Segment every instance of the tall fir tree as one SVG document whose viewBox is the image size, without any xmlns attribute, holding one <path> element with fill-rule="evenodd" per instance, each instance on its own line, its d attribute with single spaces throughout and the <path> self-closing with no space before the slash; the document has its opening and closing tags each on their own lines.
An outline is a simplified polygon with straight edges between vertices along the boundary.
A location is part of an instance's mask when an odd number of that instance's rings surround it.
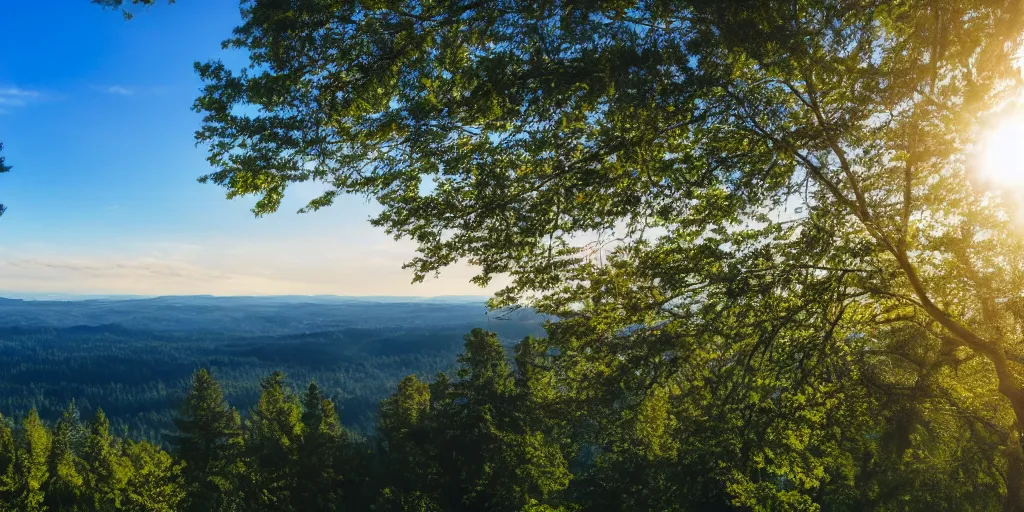
<svg viewBox="0 0 1024 512">
<path fill-rule="evenodd" d="M 122 454 L 121 441 L 110 433 L 110 423 L 102 409 L 98 409 L 90 427 L 83 452 L 83 498 L 86 510 L 99 511 L 117 510 L 125 505 L 129 482 L 133 468 L 130 463 Z"/>
<path fill-rule="evenodd" d="M 557 493 L 566 488 L 569 482 L 568 465 L 557 442 L 551 439 L 532 422 L 525 394 L 516 386 L 516 379 L 502 345 L 495 334 L 475 328 L 465 339 L 465 351 L 459 358 L 458 379 L 450 384 L 444 396 L 435 393 L 434 417 L 439 456 L 447 481 L 445 487 L 449 506 L 458 510 L 473 510 L 516 511 L 531 508 L 540 510 L 547 507 Z"/>
<path fill-rule="evenodd" d="M 134 512 L 180 512 L 179 506 L 186 494 L 182 481 L 182 464 L 174 460 L 171 455 L 151 443 L 129 441 L 124 444 L 125 456 L 132 468 L 127 485 L 127 491 L 124 504 L 124 510 Z"/>
<path fill-rule="evenodd" d="M 303 435 L 302 408 L 298 398 L 289 388 L 282 372 L 276 371 L 261 381 L 261 394 L 257 403 L 251 410 L 245 423 L 244 436 L 244 447 L 243 508 L 250 510 L 283 511 L 297 510 L 293 502 L 293 497 L 297 484 L 298 455 Z"/>
<path fill-rule="evenodd" d="M 15 510 L 34 512 L 46 510 L 44 503 L 44 488 L 49 477 L 48 463 L 51 447 L 51 434 L 39 417 L 37 410 L 33 408 L 25 418 L 20 429 L 15 436 L 14 460 L 4 478 L 4 487 L 10 492 L 11 504 Z"/>
<path fill-rule="evenodd" d="M 0 415 L 0 503 L 6 505 L 13 502 L 14 491 L 8 483 L 13 480 L 15 468 L 14 464 L 16 459 L 16 447 L 13 428 L 8 419 Z"/>
<path fill-rule="evenodd" d="M 428 425 L 431 403 L 431 388 L 414 375 L 409 375 L 402 380 L 393 394 L 381 402 L 377 430 L 377 461 L 376 480 L 381 488 L 375 502 L 377 507 L 383 510 L 397 510 L 422 511 L 439 509 L 436 476 L 439 472 L 430 445 L 430 432 Z"/>
<path fill-rule="evenodd" d="M 303 433 L 298 452 L 298 463 L 297 485 L 294 498 L 295 504 L 299 509 L 312 512 L 319 511 L 338 510 L 346 500 L 342 492 L 344 487 L 343 462 L 347 436 L 340 423 L 333 401 L 323 396 L 316 384 L 311 382 L 303 399 L 303 410 L 302 417 Z"/>
<path fill-rule="evenodd" d="M 50 477 L 45 492 L 45 504 L 49 510 L 77 510 L 83 485 L 82 464 L 81 454 L 84 446 L 87 433 L 80 421 L 80 415 L 76 402 L 71 400 L 53 430 L 52 448 L 49 460 Z"/>
<path fill-rule="evenodd" d="M 239 459 L 242 443 L 242 435 L 239 414 L 229 406 L 225 399 L 220 385 L 205 368 L 195 371 L 189 390 L 174 421 L 177 431 L 171 440 L 176 455 L 185 465 L 183 476 L 186 487 L 186 496 L 181 505 L 181 510 L 198 512 L 234 510 L 237 504 Z"/>
</svg>

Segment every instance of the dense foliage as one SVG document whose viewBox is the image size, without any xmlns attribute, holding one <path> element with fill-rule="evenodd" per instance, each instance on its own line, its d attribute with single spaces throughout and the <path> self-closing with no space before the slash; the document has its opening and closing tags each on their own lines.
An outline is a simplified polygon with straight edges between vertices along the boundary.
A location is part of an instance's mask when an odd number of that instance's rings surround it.
<svg viewBox="0 0 1024 512">
<path fill-rule="evenodd" d="M 221 386 L 205 368 L 196 372 L 175 417 L 175 432 L 168 452 L 153 444 L 122 439 L 111 433 L 109 419 L 99 410 L 91 421 L 81 423 L 74 401 L 52 427 L 44 423 L 33 408 L 18 425 L 0 424 L 0 508 L 21 511 L 64 510 L 198 511 L 259 510 L 298 511 L 359 510 L 552 510 L 544 505 L 569 485 L 569 470 L 560 441 L 530 420 L 529 408 L 539 389 L 508 364 L 505 351 L 495 335 L 476 329 L 466 339 L 465 351 L 453 381 L 442 374 L 429 386 L 411 376 L 402 381 L 394 395 L 382 403 L 379 435 L 368 439 L 355 436 L 341 426 L 333 404 L 313 382 L 300 396 L 288 386 L 282 373 L 276 371 L 260 381 L 260 397 L 244 416 L 226 402 Z"/>
<path fill-rule="evenodd" d="M 594 417 L 557 375 L 550 340 L 528 337 L 519 343 L 511 360 L 495 335 L 478 329 L 468 334 L 455 371 L 426 382 L 412 375 L 401 381 L 392 395 L 381 402 L 375 432 L 367 437 L 341 427 L 334 403 L 313 382 L 301 392 L 290 387 L 280 371 L 261 378 L 259 399 L 243 413 L 230 405 L 219 382 L 205 368 L 195 372 L 177 409 L 168 448 L 117 436 L 102 410 L 84 424 L 73 400 L 54 424 L 43 422 L 33 408 L 20 422 L 0 425 L 0 510 L 270 511 L 392 510 L 396 511 L 749 510 L 999 510 L 1002 483 L 990 453 L 968 435 L 936 424 L 927 435 L 941 436 L 944 454 L 900 446 L 903 425 L 861 414 L 866 407 L 892 411 L 850 385 L 822 392 L 840 398 L 828 417 L 793 408 L 784 420 L 761 408 L 724 410 L 713 395 L 657 387 L 614 416 Z M 750 478 L 767 473 L 774 479 L 773 489 Z M 805 485 L 811 478 L 824 483 L 816 490 Z"/>
<path fill-rule="evenodd" d="M 289 183 L 317 179 L 331 188 L 308 208 L 325 207 L 343 192 L 370 195 L 384 207 L 375 223 L 420 246 L 411 266 L 421 278 L 465 258 L 481 267 L 480 284 L 503 272 L 513 280 L 494 305 L 530 304 L 559 318 L 544 338 L 527 337 L 515 346 L 511 364 L 496 336 L 475 329 L 468 337 L 456 371 L 428 381 L 408 376 L 380 406 L 375 431 L 365 438 L 343 428 L 318 383 L 297 394 L 279 372 L 265 376 L 245 413 L 236 411 L 209 372 L 197 371 L 175 419 L 170 450 L 117 437 L 102 411 L 83 425 L 73 403 L 52 427 L 34 410 L 0 429 L 0 503 L 10 510 L 666 510 L 1023 510 L 1024 502 L 1024 241 L 1018 197 L 978 180 L 970 155 L 986 122 L 1019 101 L 1024 4 L 1017 0 L 596 0 L 592 1 L 314 0 L 245 0 L 242 24 L 226 44 L 245 51 L 251 66 L 235 71 L 216 61 L 196 66 L 207 84 L 195 107 L 206 117 L 196 138 L 209 146 L 214 172 L 205 177 L 235 195 L 258 194 L 257 215 L 276 211 Z M 105 6 L 154 3 L 100 0 Z"/>
<path fill-rule="evenodd" d="M 384 206 L 374 223 L 418 243 L 419 253 L 409 264 L 421 278 L 463 259 L 478 265 L 480 284 L 501 273 L 512 278 L 494 305 L 530 304 L 561 319 L 547 339 L 519 345 L 521 358 L 540 361 L 516 378 L 544 385 L 531 416 L 516 442 L 538 445 L 506 447 L 504 408 L 458 409 L 440 419 L 454 435 L 496 444 L 479 453 L 509 455 L 524 448 L 544 469 L 493 466 L 455 458 L 435 446 L 433 421 L 407 431 L 419 441 L 405 451 L 426 480 L 466 464 L 486 484 L 454 490 L 471 502 L 485 490 L 523 497 L 517 490 L 488 490 L 494 470 L 509 471 L 500 481 L 530 489 L 529 500 L 570 495 L 564 503 L 592 509 L 706 510 L 718 508 L 861 510 L 1024 509 L 1024 234 L 1019 196 L 982 181 L 971 156 L 986 125 L 1019 102 L 1024 4 L 1016 0 L 796 0 L 395 1 L 249 0 L 242 2 L 243 23 L 225 45 L 245 51 L 250 65 L 236 71 L 217 61 L 196 66 L 207 85 L 195 106 L 206 117 L 196 139 L 208 146 L 214 171 L 202 179 L 224 186 L 230 196 L 255 194 L 257 215 L 276 211 L 289 184 L 315 179 L 330 189 L 307 207 L 324 208 L 342 193 L 366 194 Z M 411 381 L 400 396 L 417 419 L 436 394 Z M 574 477 L 562 492 L 559 465 L 544 455 L 554 435 Z M 405 486 L 400 507 L 432 509 L 432 492 Z M 458 422 L 474 416 L 479 432 Z M 456 384 L 436 382 L 448 397 Z M 518 480 L 545 475 L 544 483 Z"/>
</svg>

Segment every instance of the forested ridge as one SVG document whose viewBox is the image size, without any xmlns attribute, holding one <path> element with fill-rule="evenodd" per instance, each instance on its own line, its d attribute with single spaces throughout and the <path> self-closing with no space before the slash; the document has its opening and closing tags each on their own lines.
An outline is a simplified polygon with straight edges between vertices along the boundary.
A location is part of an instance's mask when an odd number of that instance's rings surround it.
<svg viewBox="0 0 1024 512">
<path fill-rule="evenodd" d="M 0 506 L 8 510 L 154 511 L 505 510 L 735 510 L 737 471 L 763 471 L 765 458 L 751 458 L 743 446 L 801 448 L 803 460 L 793 461 L 792 479 L 802 478 L 797 464 L 815 463 L 823 489 L 799 506 L 836 510 L 999 510 L 1001 480 L 993 461 L 998 440 L 989 443 L 967 422 L 965 432 L 935 430 L 926 434 L 944 437 L 943 458 L 913 448 L 918 434 L 906 428 L 907 417 L 891 413 L 883 417 L 857 416 L 856 411 L 885 406 L 867 393 L 832 393 L 846 402 L 812 417 L 805 412 L 790 419 L 785 433 L 759 422 L 748 407 L 723 416 L 709 397 L 686 396 L 689 424 L 672 412 L 671 390 L 655 388 L 637 403 L 605 404 L 607 414 L 594 417 L 588 397 L 573 396 L 551 363 L 556 357 L 549 339 L 528 337 L 517 343 L 511 358 L 494 334 L 478 329 L 468 335 L 454 371 L 425 381 L 410 375 L 380 404 L 374 432 L 364 435 L 342 427 L 334 402 L 314 383 L 294 389 L 280 371 L 260 379 L 258 400 L 244 412 L 230 405 L 216 379 L 205 368 L 195 372 L 176 411 L 166 447 L 117 435 L 102 409 L 83 421 L 73 400 L 54 423 L 42 421 L 34 408 L 24 418 L 5 418 L 0 429 Z M 772 493 L 752 498 L 750 509 L 788 509 L 800 497 L 779 492 L 790 483 L 775 478 Z M 553 325 L 551 335 L 562 336 L 564 329 Z"/>
<path fill-rule="evenodd" d="M 165 444 L 171 429 L 173 414 L 192 373 L 201 366 L 217 374 L 227 398 L 243 411 L 259 399 L 259 380 L 275 370 L 285 371 L 296 383 L 316 381 L 344 412 L 345 426 L 364 433 L 372 432 L 378 403 L 404 377 L 412 373 L 425 378 L 453 367 L 465 333 L 480 326 L 496 332 L 508 347 L 526 335 L 542 336 L 544 318 L 526 310 L 512 315 L 488 314 L 481 300 L 345 299 L 269 297 L 251 298 L 164 297 L 137 300 L 24 301 L 0 299 L 0 363 L 6 371 L 0 382 L 0 414 L 22 416 L 35 406 L 43 420 L 56 420 L 71 399 L 88 416 L 102 406 L 115 432 L 128 431 L 131 438 Z"/>
<path fill-rule="evenodd" d="M 402 510 L 415 509 L 504 510 L 551 510 L 541 502 L 569 485 L 569 469 L 565 448 L 537 419 L 536 407 L 551 387 L 525 369 L 535 355 L 528 350 L 536 340 L 529 338 L 520 343 L 514 369 L 495 335 L 477 329 L 468 335 L 458 368 L 451 377 L 441 374 L 428 384 L 411 375 L 402 381 L 393 395 L 381 403 L 376 433 L 368 438 L 351 434 L 341 426 L 334 404 L 314 383 L 299 391 L 293 390 L 279 371 L 261 379 L 259 400 L 243 415 L 228 404 L 220 385 L 205 368 L 196 372 L 176 413 L 169 452 L 149 443 L 124 439 L 111 432 L 108 417 L 99 409 L 93 418 L 82 421 L 74 400 L 52 426 L 42 422 L 34 409 L 15 424 L 6 418 L 0 428 L 0 507 L 18 511 L 59 510 L 211 511 L 216 510 Z"/>
</svg>

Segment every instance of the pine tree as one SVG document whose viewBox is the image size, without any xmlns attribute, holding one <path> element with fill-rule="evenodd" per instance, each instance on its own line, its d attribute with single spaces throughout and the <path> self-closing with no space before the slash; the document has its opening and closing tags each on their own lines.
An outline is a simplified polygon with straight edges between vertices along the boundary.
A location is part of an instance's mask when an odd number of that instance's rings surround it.
<svg viewBox="0 0 1024 512">
<path fill-rule="evenodd" d="M 297 459 L 304 428 L 302 422 L 302 408 L 297 398 L 286 385 L 284 373 L 277 371 L 261 381 L 261 395 L 255 407 L 251 409 L 245 425 L 243 496 L 245 510 L 283 511 L 295 510 L 292 501 L 297 482 Z"/>
<path fill-rule="evenodd" d="M 459 356 L 458 380 L 448 385 L 443 397 L 435 392 L 435 424 L 438 460 L 445 475 L 445 498 L 450 507 L 461 510 L 519 511 L 529 507 L 542 508 L 552 495 L 567 487 L 569 480 L 568 466 L 557 443 L 553 442 L 531 419 L 528 397 L 516 385 L 516 380 L 497 335 L 475 328 L 465 339 L 465 352 Z"/>
<path fill-rule="evenodd" d="M 40 419 L 37 411 L 34 407 L 23 421 L 22 427 L 15 437 L 14 460 L 4 478 L 4 487 L 10 491 L 11 504 L 16 510 L 30 512 L 45 510 L 43 490 L 49 476 L 47 464 L 51 448 L 51 434 Z"/>
<path fill-rule="evenodd" d="M 76 402 L 72 399 L 58 421 L 53 431 L 52 447 L 49 462 L 50 477 L 45 492 L 45 503 L 48 510 L 77 510 L 81 491 L 84 482 L 81 470 L 82 466 L 81 453 L 84 447 L 86 436 L 85 428 L 81 424 Z"/>
<path fill-rule="evenodd" d="M 233 510 L 238 484 L 237 460 L 242 444 L 240 419 L 238 413 L 227 404 L 220 386 L 206 369 L 200 369 L 193 376 L 190 388 L 175 419 L 177 431 L 171 442 L 179 459 L 186 464 L 183 473 L 187 492 L 181 510 L 199 512 Z"/>
<path fill-rule="evenodd" d="M 13 429 L 8 419 L 0 416 L 0 504 L 7 504 L 13 502 L 14 490 L 8 483 L 14 481 L 16 453 L 16 448 Z M 1 511 L 6 508 L 0 508 Z"/>
<path fill-rule="evenodd" d="M 82 472 L 84 481 L 83 492 L 87 510 L 101 511 L 116 510 L 124 505 L 127 494 L 127 488 L 132 472 L 132 465 L 122 454 L 121 441 L 109 433 L 110 423 L 100 408 L 90 426 L 90 432 L 86 439 L 83 457 L 84 467 Z"/>
<path fill-rule="evenodd" d="M 295 506 L 304 511 L 316 511 L 337 510 L 345 500 L 342 494 L 343 482 L 340 470 L 346 444 L 347 436 L 340 423 L 333 402 L 321 393 L 315 383 L 311 383 L 304 397 L 302 418 L 303 434 L 298 453 L 298 473 L 297 486 L 294 498 Z"/>
<path fill-rule="evenodd" d="M 376 505 L 383 510 L 438 510 L 438 489 L 435 477 L 440 471 L 436 463 L 431 444 L 431 435 L 428 425 L 431 409 L 431 388 L 413 375 L 409 375 L 400 382 L 394 394 L 381 402 L 378 423 L 377 436 L 379 458 L 377 472 L 377 480 L 381 488 Z"/>
<path fill-rule="evenodd" d="M 175 512 L 179 510 L 178 506 L 185 494 L 181 479 L 182 464 L 178 463 L 167 453 L 156 446 L 146 442 L 129 442 L 124 445 L 126 457 L 132 467 L 131 476 L 128 482 L 124 510 L 136 512 Z"/>
</svg>

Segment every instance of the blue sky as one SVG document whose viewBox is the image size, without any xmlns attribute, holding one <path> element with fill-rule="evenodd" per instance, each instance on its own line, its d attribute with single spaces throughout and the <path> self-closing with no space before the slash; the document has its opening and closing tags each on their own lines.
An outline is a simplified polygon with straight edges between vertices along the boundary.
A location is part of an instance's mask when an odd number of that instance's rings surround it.
<svg viewBox="0 0 1024 512">
<path fill-rule="evenodd" d="M 279 214 L 257 219 L 250 214 L 251 200 L 226 201 L 220 188 L 195 182 L 208 169 L 203 148 L 195 148 L 192 136 L 201 119 L 190 108 L 201 84 L 192 69 L 193 62 L 219 58 L 234 66 L 244 63 L 244 55 L 222 51 L 219 44 L 239 21 L 238 0 L 188 0 L 144 10 L 127 23 L 117 12 L 102 10 L 85 0 L 59 0 L 44 2 L 5 2 L 0 38 L 0 137 L 13 172 L 0 176 L 0 200 L 10 209 L 0 222 L 0 290 L 2 294 L 57 292 L 81 294 L 292 294 L 403 295 L 487 294 L 468 282 L 472 269 L 457 266 L 425 284 L 410 286 L 411 274 L 399 268 L 413 253 L 410 243 L 394 241 L 366 222 L 376 207 L 357 197 L 347 198 L 331 209 L 303 216 L 292 213 L 321 190 L 315 183 L 294 187 Z"/>
</svg>

